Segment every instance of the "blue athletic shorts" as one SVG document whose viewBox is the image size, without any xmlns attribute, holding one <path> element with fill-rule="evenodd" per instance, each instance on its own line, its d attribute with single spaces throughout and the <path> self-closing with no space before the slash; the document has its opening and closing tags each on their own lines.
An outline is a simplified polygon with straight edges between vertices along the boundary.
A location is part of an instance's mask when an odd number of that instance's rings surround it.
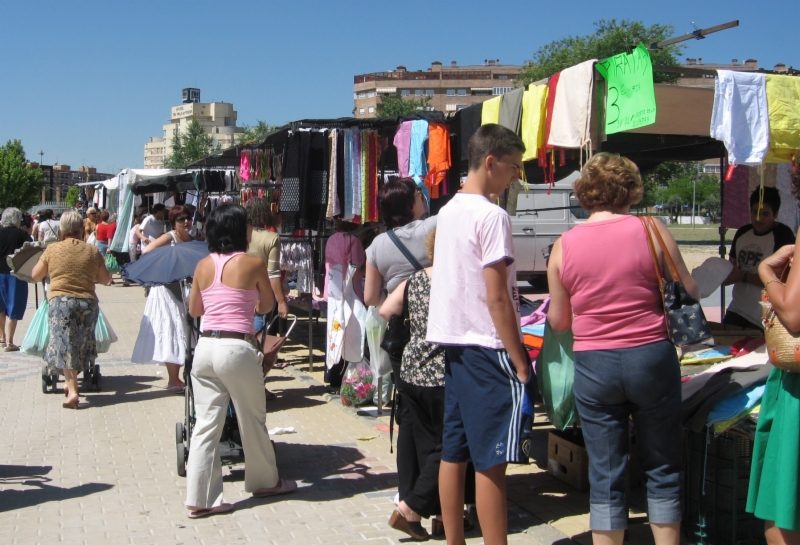
<svg viewBox="0 0 800 545">
<path fill-rule="evenodd" d="M 477 471 L 484 471 L 499 464 L 528 462 L 522 452 L 523 428 L 524 419 L 530 425 L 531 419 L 526 419 L 523 414 L 523 406 L 531 407 L 535 392 L 535 379 L 532 370 L 527 385 L 519 380 L 506 350 L 495 350 L 477 346 L 446 346 L 445 393 L 445 405 L 442 461 L 460 463 L 471 459 Z M 525 403 L 526 394 L 531 403 Z"/>
</svg>

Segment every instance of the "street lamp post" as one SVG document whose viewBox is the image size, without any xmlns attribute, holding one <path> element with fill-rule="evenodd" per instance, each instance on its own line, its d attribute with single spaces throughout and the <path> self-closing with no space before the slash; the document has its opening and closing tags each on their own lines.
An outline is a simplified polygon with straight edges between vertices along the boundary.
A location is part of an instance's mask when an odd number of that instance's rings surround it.
<svg viewBox="0 0 800 545">
<path fill-rule="evenodd" d="M 693 181 L 693 195 L 692 216 L 692 228 L 695 229 L 695 214 L 696 192 L 696 185 L 697 181 L 696 177 Z"/>
</svg>

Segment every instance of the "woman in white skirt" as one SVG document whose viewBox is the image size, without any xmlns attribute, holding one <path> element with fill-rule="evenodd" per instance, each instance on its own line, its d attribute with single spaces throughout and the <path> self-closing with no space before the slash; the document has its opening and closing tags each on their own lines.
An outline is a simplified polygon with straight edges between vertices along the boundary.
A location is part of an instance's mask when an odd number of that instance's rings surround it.
<svg viewBox="0 0 800 545">
<path fill-rule="evenodd" d="M 186 387 L 180 377 L 180 371 L 185 361 L 187 332 L 188 325 L 185 316 L 184 296 L 179 281 L 167 285 L 151 288 L 148 297 L 131 360 L 134 363 L 160 363 L 166 365 L 168 376 L 167 390 L 182 396 Z M 141 249 L 143 255 L 159 247 L 192 241 L 192 237 L 189 232 L 191 225 L 191 219 L 182 205 L 171 207 L 169 214 L 169 221 L 173 229 Z"/>
</svg>

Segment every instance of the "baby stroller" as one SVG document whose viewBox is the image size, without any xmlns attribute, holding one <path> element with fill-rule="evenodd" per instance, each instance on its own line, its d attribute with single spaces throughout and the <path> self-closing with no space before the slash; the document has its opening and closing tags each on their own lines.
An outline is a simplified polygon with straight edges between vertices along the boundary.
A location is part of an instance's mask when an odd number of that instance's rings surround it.
<svg viewBox="0 0 800 545">
<path fill-rule="evenodd" d="M 191 439 L 196 419 L 191 379 L 190 375 L 192 366 L 195 345 L 200 333 L 199 328 L 199 320 L 190 320 L 191 330 L 187 338 L 186 361 L 184 367 L 185 397 L 185 421 L 176 423 L 175 439 L 176 444 L 177 475 L 186 477 L 186 466 L 191 445 Z M 229 465 L 244 462 L 244 452 L 237 418 L 233 403 L 229 401 L 227 413 L 220 441 L 220 457 L 223 463 Z M 297 316 L 290 314 L 286 318 L 292 321 L 285 335 L 278 337 L 266 334 L 279 316 L 275 313 L 271 320 L 256 335 L 262 345 L 266 347 L 265 360 L 269 362 L 269 368 L 273 365 L 281 348 L 296 324 Z"/>
</svg>

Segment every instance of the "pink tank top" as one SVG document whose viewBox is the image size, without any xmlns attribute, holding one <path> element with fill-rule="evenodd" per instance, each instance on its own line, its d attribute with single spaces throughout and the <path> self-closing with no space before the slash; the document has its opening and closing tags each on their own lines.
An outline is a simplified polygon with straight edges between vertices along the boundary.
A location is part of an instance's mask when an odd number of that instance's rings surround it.
<svg viewBox="0 0 800 545">
<path fill-rule="evenodd" d="M 228 287 L 222 283 L 221 278 L 224 267 L 234 256 L 243 255 L 243 251 L 230 254 L 210 253 L 215 266 L 214 282 L 209 287 L 201 291 L 201 295 L 205 311 L 203 325 L 205 331 L 217 330 L 250 334 L 255 334 L 254 325 L 254 313 L 258 295 L 257 289 L 248 290 Z"/>
<path fill-rule="evenodd" d="M 645 231 L 639 219 L 633 215 L 579 225 L 562 235 L 562 260 L 561 281 L 570 295 L 574 316 L 573 321 L 574 351 L 603 350 L 629 348 L 667 339 L 664 311 Z"/>
</svg>

